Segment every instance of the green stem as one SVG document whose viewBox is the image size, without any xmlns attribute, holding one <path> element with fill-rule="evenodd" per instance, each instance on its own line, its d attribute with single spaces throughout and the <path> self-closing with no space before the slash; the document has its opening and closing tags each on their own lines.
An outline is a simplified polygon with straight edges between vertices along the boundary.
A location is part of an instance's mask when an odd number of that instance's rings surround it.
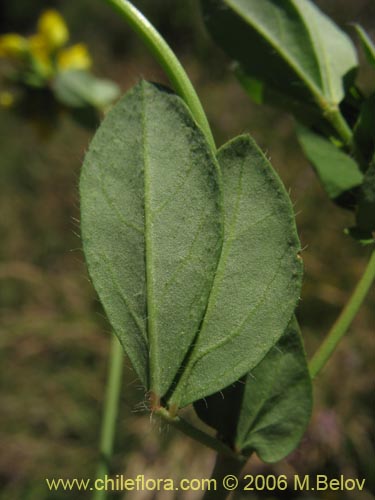
<svg viewBox="0 0 375 500">
<path fill-rule="evenodd" d="M 332 327 L 323 343 L 313 357 L 309 365 L 310 373 L 312 378 L 316 377 L 325 365 L 349 327 L 357 313 L 365 298 L 375 278 L 375 251 L 374 249 L 366 268 L 351 297 Z"/>
<path fill-rule="evenodd" d="M 209 489 L 206 490 L 202 500 L 225 500 L 231 491 L 224 487 L 224 478 L 228 479 L 227 487 L 232 487 L 236 485 L 241 471 L 244 465 L 244 461 L 235 460 L 230 457 L 218 454 L 216 458 L 214 469 L 211 475 L 211 478 L 214 482 Z M 232 476 L 229 480 L 228 476 Z M 215 487 L 212 487 L 214 483 Z M 233 488 L 237 490 L 237 487 Z"/>
<path fill-rule="evenodd" d="M 343 142 L 348 147 L 352 146 L 353 138 L 353 134 L 351 129 L 343 116 L 338 108 L 334 108 L 336 109 L 326 112 L 326 117 L 327 119 L 336 131 Z"/>
<path fill-rule="evenodd" d="M 184 99 L 196 121 L 204 133 L 213 151 L 216 150 L 215 142 L 205 112 L 193 86 L 183 67 L 170 47 L 159 33 L 137 8 L 132 5 L 128 0 L 105 0 L 118 11 L 123 18 L 127 21 L 130 26 L 141 38 L 154 56 L 163 68 L 176 92 Z"/>
<path fill-rule="evenodd" d="M 220 454 L 229 458 L 235 462 L 243 464 L 245 458 L 237 454 L 230 448 L 221 441 L 191 425 L 184 419 L 178 416 L 172 416 L 166 409 L 161 407 L 154 412 L 158 415 L 165 421 L 185 434 L 208 447 L 214 450 Z"/>
<path fill-rule="evenodd" d="M 109 475 L 112 456 L 113 452 L 116 423 L 118 412 L 119 399 L 121 388 L 124 359 L 123 350 L 116 336 L 112 335 L 106 390 L 100 439 L 100 459 L 96 474 L 96 478 L 103 479 L 105 475 Z M 97 491 L 93 494 L 93 500 L 104 500 L 107 496 L 105 490 Z"/>
</svg>

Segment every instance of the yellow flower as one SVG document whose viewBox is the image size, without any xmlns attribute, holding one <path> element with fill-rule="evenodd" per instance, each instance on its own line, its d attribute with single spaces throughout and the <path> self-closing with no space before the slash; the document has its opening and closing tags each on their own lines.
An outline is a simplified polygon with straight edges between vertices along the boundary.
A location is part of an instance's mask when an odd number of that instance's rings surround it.
<svg viewBox="0 0 375 500">
<path fill-rule="evenodd" d="M 22 57 L 26 52 L 28 47 L 28 43 L 26 39 L 20 35 L 14 33 L 11 33 L 0 36 L 0 57 L 6 57 L 18 59 Z"/>
<path fill-rule="evenodd" d="M 14 99 L 15 101 L 13 94 L 7 91 L 2 91 L 4 92 L 0 92 L 0 107 L 7 108 L 11 107 L 14 103 Z"/>
<path fill-rule="evenodd" d="M 40 33 L 31 36 L 28 38 L 29 46 L 29 50 L 32 57 L 38 67 L 38 69 L 45 77 L 52 73 L 53 69 L 52 61 L 50 55 L 50 48 L 47 41 Z"/>
<path fill-rule="evenodd" d="M 52 51 L 61 47 L 68 41 L 69 37 L 69 32 L 64 20 L 60 14 L 56 11 L 51 9 L 44 12 L 40 17 L 38 21 L 38 34 L 43 37 L 48 48 Z"/>
<path fill-rule="evenodd" d="M 59 52 L 57 56 L 57 63 L 60 70 L 84 70 L 89 69 L 92 64 L 92 60 L 87 48 L 85 44 L 80 43 L 72 46 Z"/>
</svg>

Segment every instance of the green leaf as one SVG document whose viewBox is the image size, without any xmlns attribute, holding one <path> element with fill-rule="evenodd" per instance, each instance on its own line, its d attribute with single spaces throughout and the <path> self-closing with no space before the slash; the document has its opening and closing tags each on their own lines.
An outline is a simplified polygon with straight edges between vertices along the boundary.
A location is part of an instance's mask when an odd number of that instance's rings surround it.
<svg viewBox="0 0 375 500">
<path fill-rule="evenodd" d="M 368 61 L 371 65 L 375 67 L 375 46 L 369 36 L 363 28 L 359 24 L 355 24 L 354 26 L 356 30 L 362 45 L 365 54 Z"/>
<path fill-rule="evenodd" d="M 201 0 L 206 24 L 216 42 L 226 51 L 229 56 L 240 64 L 244 72 L 262 82 L 271 89 L 303 102 L 310 101 L 325 109 L 337 106 L 345 94 L 346 79 L 351 80 L 353 71 L 358 65 L 355 49 L 349 37 L 341 30 L 309 0 L 285 0 L 281 2 L 273 0 Z"/>
<path fill-rule="evenodd" d="M 107 115 L 94 138 L 85 159 L 80 183 L 81 205 L 81 225 L 84 251 L 92 280 L 112 325 L 142 382 L 158 398 L 166 394 L 192 342 L 202 320 L 220 253 L 222 241 L 222 227 L 217 164 L 204 137 L 183 101 L 175 95 L 155 85 L 143 81 L 123 97 Z"/>
<path fill-rule="evenodd" d="M 295 97 L 281 92 L 268 86 L 259 80 L 246 74 L 239 65 L 235 65 L 235 75 L 246 92 L 253 101 L 258 104 L 266 104 L 281 108 L 294 115 L 299 122 L 307 126 L 314 126 L 323 130 L 327 128 L 327 124 L 320 111 L 313 102 L 306 101 L 302 101 Z"/>
<path fill-rule="evenodd" d="M 109 80 L 101 79 L 97 78 L 87 71 L 77 70 L 68 70 L 58 73 L 53 82 L 52 89 L 57 99 L 62 103 L 67 106 L 75 108 L 80 108 L 87 107 L 88 105 L 101 109 L 105 108 L 113 102 L 119 95 L 119 88 L 115 83 Z"/>
<path fill-rule="evenodd" d="M 249 136 L 240 136 L 222 147 L 218 153 L 218 160 L 222 170 L 225 223 L 223 249 L 201 329 L 195 340 L 183 373 L 169 402 L 177 406 L 184 406 L 230 385 L 257 365 L 283 333 L 293 313 L 300 294 L 302 271 L 302 263 L 299 257 L 300 245 L 296 231 L 293 208 L 283 185 L 270 164 Z"/>
<path fill-rule="evenodd" d="M 319 179 L 328 195 L 332 199 L 336 199 L 343 194 L 353 188 L 361 185 L 363 179 L 363 175 L 355 161 L 327 140 L 305 128 L 300 125 L 297 129 L 297 136 L 303 151 L 314 167 Z"/>
<path fill-rule="evenodd" d="M 272 348 L 261 362 L 245 377 L 240 381 L 218 393 L 195 403 L 194 406 L 200 418 L 218 431 L 219 437 L 243 455 L 249 455 L 254 451 L 266 462 L 276 462 L 282 459 L 296 448 L 309 422 L 312 408 L 312 390 L 310 377 L 301 337 L 296 320 L 293 319 L 278 343 Z"/>
</svg>

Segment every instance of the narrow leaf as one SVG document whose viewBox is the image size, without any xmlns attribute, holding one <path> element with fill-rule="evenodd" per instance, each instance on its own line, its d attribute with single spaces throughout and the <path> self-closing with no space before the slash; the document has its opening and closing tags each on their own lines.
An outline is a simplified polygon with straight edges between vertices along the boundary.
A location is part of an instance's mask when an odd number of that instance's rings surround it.
<svg viewBox="0 0 375 500">
<path fill-rule="evenodd" d="M 240 64 L 244 72 L 260 80 L 272 90 L 276 90 L 301 101 L 307 100 L 316 104 L 320 107 L 335 106 L 342 100 L 345 94 L 344 81 L 357 66 L 357 57 L 353 44 L 347 35 L 341 30 L 309 0 L 287 0 L 280 2 L 272 0 L 201 0 L 206 24 L 216 42 L 227 52 L 229 56 Z"/>
<path fill-rule="evenodd" d="M 371 65 L 375 67 L 375 46 L 371 39 L 364 29 L 359 24 L 355 24 L 354 26 L 356 30 L 362 45 L 365 54 L 368 61 Z"/>
<path fill-rule="evenodd" d="M 275 462 L 282 459 L 296 448 L 309 422 L 312 406 L 312 387 L 301 337 L 296 320 L 293 320 L 277 344 L 270 350 L 266 356 L 246 377 L 220 392 L 193 404 L 198 415 L 204 422 L 217 430 L 220 438 L 243 455 L 250 455 L 254 450 L 265 462 Z"/>
<path fill-rule="evenodd" d="M 143 383 L 158 398 L 167 392 L 201 323 L 221 249 L 221 213 L 219 197 L 217 164 L 202 133 L 193 120 L 186 106 L 179 97 L 157 86 L 142 82 L 122 98 L 108 114 L 93 140 L 85 159 L 80 183 L 81 201 L 81 224 L 84 249 L 91 277 L 111 323 Z"/>
<path fill-rule="evenodd" d="M 344 153 L 327 140 L 303 127 L 299 126 L 297 129 L 297 136 L 301 146 L 305 154 L 312 164 L 323 187 L 331 199 L 336 199 L 343 194 L 353 188 L 361 185 L 363 179 L 363 175 L 354 159 Z"/>
<path fill-rule="evenodd" d="M 182 406 L 213 393 L 231 384 L 256 366 L 283 333 L 294 311 L 300 293 L 302 264 L 298 254 L 300 246 L 296 231 L 293 209 L 289 198 L 280 180 L 270 164 L 249 136 L 240 136 L 221 148 L 218 154 L 218 160 L 222 170 L 225 221 L 223 249 L 202 326 L 186 363 L 185 369 L 170 400 L 171 404 Z"/>
</svg>

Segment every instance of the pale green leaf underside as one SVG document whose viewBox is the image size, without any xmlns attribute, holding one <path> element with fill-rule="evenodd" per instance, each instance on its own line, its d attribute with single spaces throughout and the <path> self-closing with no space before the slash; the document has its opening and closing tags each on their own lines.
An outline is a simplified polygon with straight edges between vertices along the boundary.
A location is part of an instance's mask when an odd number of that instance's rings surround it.
<svg viewBox="0 0 375 500">
<path fill-rule="evenodd" d="M 271 350 L 264 359 L 246 378 L 243 398 L 238 423 L 235 445 L 242 453 L 249 454 L 255 451 L 263 461 L 273 463 L 282 459 L 296 448 L 308 424 L 311 415 L 312 405 L 312 391 L 311 382 L 301 337 L 296 320 L 293 320 L 280 340 Z"/>
<path fill-rule="evenodd" d="M 356 30 L 360 39 L 364 52 L 369 63 L 374 67 L 375 67 L 375 46 L 368 34 L 366 32 L 360 25 L 356 24 L 355 27 Z"/>
<path fill-rule="evenodd" d="M 357 164 L 352 158 L 341 151 L 326 139 L 310 131 L 304 127 L 300 126 L 297 129 L 298 139 L 304 152 L 314 167 L 317 174 L 325 190 L 330 198 L 334 199 L 349 190 L 360 185 L 363 180 L 363 176 Z"/>
<path fill-rule="evenodd" d="M 141 82 L 121 99 L 108 114 L 94 137 L 85 159 L 80 183 L 81 205 L 81 225 L 84 250 L 91 277 L 111 323 L 143 384 L 158 396 L 163 396 L 171 385 L 202 320 L 220 252 L 222 236 L 217 166 L 203 135 L 196 125 L 183 101 L 173 94 L 152 84 Z"/>
<path fill-rule="evenodd" d="M 309 0 L 286 0 L 282 1 L 268 0 L 202 0 L 203 10 L 207 26 L 218 44 L 235 60 L 240 63 L 244 72 L 257 78 L 273 88 L 300 99 L 309 98 L 325 106 L 336 106 L 343 98 L 345 94 L 343 78 L 357 66 L 357 56 L 353 45 L 348 36 L 342 31 Z"/>
<path fill-rule="evenodd" d="M 257 365 L 283 333 L 295 308 L 300 292 L 302 272 L 302 264 L 298 254 L 300 246 L 296 231 L 293 210 L 290 200 L 280 180 L 264 156 L 249 136 L 240 136 L 219 149 L 218 160 L 222 170 L 224 209 L 224 245 L 201 330 L 196 338 L 182 376 L 171 399 L 172 403 L 182 406 L 209 395 L 231 384 Z"/>
</svg>

